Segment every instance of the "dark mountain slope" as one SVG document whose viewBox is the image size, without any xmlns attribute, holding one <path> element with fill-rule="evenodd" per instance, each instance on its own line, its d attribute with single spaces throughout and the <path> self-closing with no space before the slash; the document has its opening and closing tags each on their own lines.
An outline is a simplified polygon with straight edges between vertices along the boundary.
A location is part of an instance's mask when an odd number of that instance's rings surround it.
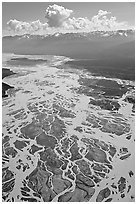
<svg viewBox="0 0 137 204">
<path fill-rule="evenodd" d="M 40 54 L 51 55 L 63 55 L 74 58 L 83 59 L 91 59 L 103 57 L 105 52 L 110 54 L 115 55 L 115 51 L 117 54 L 117 50 L 116 46 L 121 46 L 120 51 L 121 54 L 123 50 L 122 45 L 123 44 L 124 48 L 126 43 L 128 44 L 127 49 L 131 50 L 135 48 L 132 48 L 132 47 L 134 43 L 130 43 L 134 40 L 134 32 L 132 31 L 128 31 L 106 32 L 101 31 L 103 32 L 95 31 L 97 32 L 85 33 L 75 33 L 57 34 L 45 36 L 38 36 L 28 35 L 9 37 L 3 37 L 2 44 L 3 53 L 4 52 L 10 52 L 18 54 L 37 54 L 42 55 Z M 114 51 L 110 51 L 113 50 L 114 47 Z M 128 54 L 128 50 L 127 51 Z"/>
</svg>

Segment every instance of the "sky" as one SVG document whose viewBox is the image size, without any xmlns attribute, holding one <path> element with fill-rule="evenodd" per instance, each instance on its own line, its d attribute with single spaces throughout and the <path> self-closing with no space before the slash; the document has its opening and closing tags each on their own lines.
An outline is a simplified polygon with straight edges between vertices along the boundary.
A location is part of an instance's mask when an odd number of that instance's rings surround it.
<svg viewBox="0 0 137 204">
<path fill-rule="evenodd" d="M 30 34 L 44 34 L 58 32 L 89 32 L 93 30 L 108 30 L 127 29 L 134 28 L 135 22 L 135 4 L 132 2 L 54 2 L 2 2 L 2 23 L 3 35 L 9 35 L 29 33 Z"/>
</svg>

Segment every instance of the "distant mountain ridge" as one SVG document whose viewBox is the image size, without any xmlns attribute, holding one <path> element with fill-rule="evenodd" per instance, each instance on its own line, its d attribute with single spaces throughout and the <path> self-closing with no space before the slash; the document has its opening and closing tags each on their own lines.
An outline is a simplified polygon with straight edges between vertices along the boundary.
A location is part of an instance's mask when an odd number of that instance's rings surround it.
<svg viewBox="0 0 137 204">
<path fill-rule="evenodd" d="M 7 53 L 8 52 L 19 54 L 35 54 L 58 55 L 64 55 L 68 57 L 76 58 L 83 59 L 81 58 L 88 59 L 106 57 L 112 57 L 110 53 L 115 56 L 115 54 L 120 57 L 123 51 L 124 54 L 127 49 L 125 57 L 134 57 L 135 31 L 133 30 L 118 30 L 116 31 L 95 31 L 87 33 L 86 32 L 78 33 L 57 33 L 46 35 L 47 36 L 41 35 L 32 35 L 28 34 L 11 36 L 4 36 L 2 39 L 2 51 Z M 129 52 L 129 56 L 128 55 Z"/>
<path fill-rule="evenodd" d="M 135 30 L 129 29 L 130 30 L 125 30 L 109 31 L 99 31 L 83 32 L 77 32 L 76 34 L 76 32 L 61 33 L 57 32 L 53 34 L 40 35 L 26 34 L 21 35 L 7 36 L 2 37 L 4 38 L 8 38 L 6 39 L 13 38 L 18 38 L 19 36 L 19 39 L 24 38 L 30 38 L 28 39 L 37 38 L 43 38 L 41 39 L 53 37 L 63 38 L 61 37 L 68 38 L 86 38 L 90 39 L 92 36 L 92 38 L 95 37 L 106 37 L 123 36 L 128 37 L 129 35 L 133 35 L 135 34 Z"/>
</svg>

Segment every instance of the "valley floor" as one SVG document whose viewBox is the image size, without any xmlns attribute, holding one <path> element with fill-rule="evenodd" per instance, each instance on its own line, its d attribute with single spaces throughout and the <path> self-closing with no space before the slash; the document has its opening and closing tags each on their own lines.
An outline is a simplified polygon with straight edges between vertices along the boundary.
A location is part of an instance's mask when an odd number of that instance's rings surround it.
<svg viewBox="0 0 137 204">
<path fill-rule="evenodd" d="M 101 76 L 96 76 L 87 70 L 74 68 L 64 63 L 70 59 L 65 57 L 51 56 L 25 56 L 3 55 L 3 65 L 4 69 L 11 69 L 15 74 L 3 78 L 3 82 L 15 88 L 8 89 L 6 93 L 9 97 L 3 98 L 2 105 L 2 121 L 3 125 L 2 129 L 3 165 L 2 187 L 3 201 L 18 202 L 22 201 L 37 202 L 88 202 L 99 202 L 103 201 L 110 202 L 135 202 L 135 108 L 134 85 L 134 81 Z M 24 61 L 22 67 L 16 64 L 12 65 L 6 62 L 14 58 L 30 58 L 32 62 L 42 59 L 42 63 L 31 66 L 30 60 L 24 67 Z"/>
</svg>

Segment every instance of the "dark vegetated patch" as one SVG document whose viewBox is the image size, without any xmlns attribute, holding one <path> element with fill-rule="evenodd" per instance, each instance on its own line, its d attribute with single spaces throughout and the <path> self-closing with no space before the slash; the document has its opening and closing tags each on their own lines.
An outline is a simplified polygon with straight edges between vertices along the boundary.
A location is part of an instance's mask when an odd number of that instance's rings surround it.
<svg viewBox="0 0 137 204">
<path fill-rule="evenodd" d="M 127 154 L 123 156 L 120 157 L 121 161 L 122 160 L 126 159 L 131 156 L 131 153 L 130 153 L 128 154 Z"/>
<path fill-rule="evenodd" d="M 110 148 L 109 154 L 110 154 L 113 158 L 116 153 L 116 148 L 111 145 L 110 145 L 109 149 Z"/>
<path fill-rule="evenodd" d="M 86 158 L 90 161 L 94 161 L 102 163 L 109 163 L 108 159 L 107 161 L 107 156 L 105 152 L 99 148 L 95 147 L 91 147 L 90 145 L 90 148 L 88 152 L 85 156 L 85 158 Z"/>
<path fill-rule="evenodd" d="M 27 137 L 31 139 L 35 139 L 35 137 L 39 135 L 43 132 L 41 126 L 42 128 L 41 124 L 34 122 L 31 123 L 26 126 L 21 128 L 21 133 L 25 135 Z"/>
<path fill-rule="evenodd" d="M 10 140 L 10 137 L 6 135 L 3 139 L 2 137 L 2 145 L 3 145 Z"/>
<path fill-rule="evenodd" d="M 14 72 L 9 69 L 5 68 L 2 68 L 2 79 L 8 76 L 15 74 Z"/>
<path fill-rule="evenodd" d="M 14 175 L 8 168 L 7 166 L 7 168 L 3 168 L 2 171 L 2 182 L 6 182 L 10 180 L 14 177 Z"/>
<path fill-rule="evenodd" d="M 98 195 L 96 199 L 96 202 L 100 202 L 104 200 L 104 198 L 107 198 L 111 193 L 110 189 L 108 187 L 106 188 L 101 190 Z"/>
<path fill-rule="evenodd" d="M 24 196 L 31 196 L 29 194 L 24 191 L 21 190 L 21 194 Z"/>
<path fill-rule="evenodd" d="M 80 173 L 76 175 L 76 183 L 85 183 L 83 184 L 90 187 L 94 187 L 95 185 L 92 179 L 86 176 L 81 173 Z"/>
<path fill-rule="evenodd" d="M 63 165 L 61 167 L 62 170 L 65 170 L 66 169 L 69 162 L 68 160 L 62 159 L 63 163 Z"/>
<path fill-rule="evenodd" d="M 42 147 L 39 147 L 33 144 L 31 147 L 30 151 L 29 149 L 30 154 L 33 154 L 38 151 L 42 149 Z"/>
<path fill-rule="evenodd" d="M 8 97 L 8 95 L 6 93 L 7 90 L 13 88 L 14 88 L 14 87 L 7 84 L 3 82 L 2 83 L 2 97 Z"/>
<path fill-rule="evenodd" d="M 14 143 L 15 147 L 20 150 L 21 150 L 28 145 L 23 141 L 16 140 Z"/>
<path fill-rule="evenodd" d="M 91 90 L 97 91 L 101 93 L 102 93 L 103 96 L 108 97 L 122 97 L 122 95 L 126 93 L 128 88 L 130 87 L 128 86 L 124 86 L 120 84 L 119 85 L 116 81 L 112 80 L 100 79 L 85 78 L 81 78 L 77 81 L 79 81 L 80 85 L 82 85 L 86 87 L 91 88 Z"/>
<path fill-rule="evenodd" d="M 8 156 L 10 156 L 11 154 L 12 158 L 16 157 L 17 153 L 17 151 L 12 147 L 8 147 L 6 148 L 5 149 L 5 154 Z"/>
<path fill-rule="evenodd" d="M 2 192 L 8 192 L 8 193 L 12 191 L 15 184 L 15 179 L 12 179 L 12 180 L 5 182 L 2 186 Z"/>
<path fill-rule="evenodd" d="M 90 99 L 90 100 L 89 104 L 96 105 L 94 106 L 99 106 L 101 109 L 110 110 L 118 111 L 120 107 L 119 103 L 116 101 L 112 101 L 107 99 L 97 100 Z"/>
<path fill-rule="evenodd" d="M 51 127 L 50 134 L 57 138 L 58 140 L 64 137 L 64 136 L 66 132 L 66 128 L 64 123 L 62 119 L 61 121 L 58 117 L 55 117 L 54 121 L 52 122 Z"/>
<path fill-rule="evenodd" d="M 121 177 L 118 182 L 118 188 L 120 193 L 123 193 L 124 189 L 125 191 L 126 185 L 126 179 L 123 177 Z"/>
<path fill-rule="evenodd" d="M 21 187 L 21 190 L 25 191 L 30 192 L 30 189 L 28 187 L 24 186 L 25 187 Z"/>
<path fill-rule="evenodd" d="M 104 202 L 111 202 L 113 199 L 114 198 L 109 198 Z"/>
<path fill-rule="evenodd" d="M 37 202 L 37 199 L 33 198 L 28 198 L 22 197 L 21 199 L 22 201 L 26 201 L 27 203 L 27 201 L 30 202 Z"/>
<path fill-rule="evenodd" d="M 71 156 L 70 160 L 73 161 L 77 160 L 82 158 L 82 156 L 79 152 L 79 148 L 77 143 L 75 140 L 75 143 L 71 146 L 70 150 L 71 154 Z"/>
<path fill-rule="evenodd" d="M 127 97 L 123 100 L 126 102 L 133 104 L 132 108 L 132 112 L 136 111 L 135 110 L 135 96 L 133 95 L 134 96 L 130 95 L 132 96 L 125 96 Z"/>
<path fill-rule="evenodd" d="M 36 140 L 38 144 L 46 147 L 46 148 L 50 147 L 54 149 L 54 148 L 57 143 L 57 141 L 55 137 L 51 136 L 48 135 L 43 132 L 38 136 L 37 135 Z"/>
<path fill-rule="evenodd" d="M 130 171 L 129 174 L 130 178 L 131 177 L 134 175 L 133 171 Z"/>
<path fill-rule="evenodd" d="M 39 153 L 40 155 L 40 160 L 46 162 L 46 166 L 49 166 L 51 169 L 54 168 L 52 169 L 56 168 L 60 168 L 61 165 L 63 165 L 63 162 L 58 158 L 53 149 L 49 148 L 45 149 L 44 151 Z"/>
<path fill-rule="evenodd" d="M 7 65 L 14 66 L 34 66 L 39 64 L 43 64 L 43 63 L 47 62 L 47 60 L 39 59 L 30 59 L 25 57 L 21 57 L 19 58 L 12 58 L 11 60 L 7 61 Z"/>
</svg>

